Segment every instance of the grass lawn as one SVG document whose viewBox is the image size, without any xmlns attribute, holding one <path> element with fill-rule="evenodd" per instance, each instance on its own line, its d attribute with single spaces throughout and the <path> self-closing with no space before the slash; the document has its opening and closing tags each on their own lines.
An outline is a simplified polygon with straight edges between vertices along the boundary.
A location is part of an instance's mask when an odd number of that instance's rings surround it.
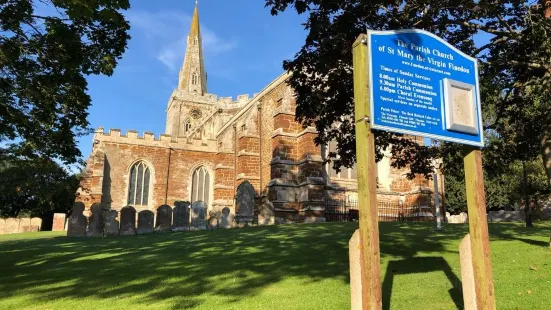
<svg viewBox="0 0 551 310">
<path fill-rule="evenodd" d="M 320 224 L 272 226 L 210 232 L 175 233 L 109 238 L 68 239 L 60 233 L 45 232 L 0 236 L 0 309 L 183 309 L 349 309 L 348 240 L 357 227 L 356 223 L 326 223 Z M 434 232 L 432 224 L 380 223 L 383 294 L 386 309 L 462 309 L 462 301 L 458 249 L 459 240 L 469 230 L 467 225 L 447 225 L 443 232 Z M 498 309 L 551 309 L 551 251 L 545 247 L 551 232 L 551 223 L 536 223 L 537 228 L 527 229 L 517 224 L 490 224 L 492 258 Z"/>
</svg>

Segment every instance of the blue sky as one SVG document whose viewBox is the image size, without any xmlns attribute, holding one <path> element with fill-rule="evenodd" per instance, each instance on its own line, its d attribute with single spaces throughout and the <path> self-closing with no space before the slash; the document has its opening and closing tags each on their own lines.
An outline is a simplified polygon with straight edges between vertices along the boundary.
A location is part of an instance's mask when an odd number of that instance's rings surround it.
<svg viewBox="0 0 551 310">
<path fill-rule="evenodd" d="M 165 111 L 168 99 L 177 84 L 178 72 L 183 61 L 191 18 L 195 4 L 195 0 L 133 1 L 131 9 L 125 13 L 131 25 L 131 38 L 126 51 L 112 76 L 92 76 L 88 78 L 90 95 L 92 99 L 92 105 L 89 110 L 89 120 L 91 127 L 118 128 L 124 132 L 128 130 L 149 131 L 159 135 L 165 131 Z M 231 1 L 213 0 L 200 0 L 199 9 L 206 68 L 208 75 L 208 91 L 223 97 L 235 97 L 240 94 L 254 94 L 283 72 L 282 61 L 293 57 L 303 44 L 306 33 L 302 25 L 306 16 L 299 16 L 291 10 L 274 18 L 264 6 L 264 1 L 238 0 Z M 79 138 L 79 147 L 85 160 L 90 153 L 92 146 L 92 135 Z"/>
</svg>

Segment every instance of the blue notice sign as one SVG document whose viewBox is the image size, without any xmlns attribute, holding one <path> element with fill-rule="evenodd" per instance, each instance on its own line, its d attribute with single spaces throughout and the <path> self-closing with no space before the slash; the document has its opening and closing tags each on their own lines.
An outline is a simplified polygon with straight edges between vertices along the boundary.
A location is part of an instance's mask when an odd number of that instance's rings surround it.
<svg viewBox="0 0 551 310">
<path fill-rule="evenodd" d="M 435 35 L 422 30 L 402 30 L 398 31 L 368 31 L 368 42 L 371 106 L 371 124 L 372 128 L 477 146 L 483 146 L 483 136 L 477 65 L 476 59 L 470 57 Z"/>
</svg>

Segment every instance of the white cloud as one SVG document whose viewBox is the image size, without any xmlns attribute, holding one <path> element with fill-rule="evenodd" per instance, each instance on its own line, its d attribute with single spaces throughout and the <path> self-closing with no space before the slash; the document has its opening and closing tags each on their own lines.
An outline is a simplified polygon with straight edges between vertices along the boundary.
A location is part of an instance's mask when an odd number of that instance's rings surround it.
<svg viewBox="0 0 551 310">
<path fill-rule="evenodd" d="M 133 30 L 139 31 L 145 35 L 148 40 L 154 44 L 155 58 L 165 65 L 171 70 L 177 71 L 182 64 L 186 47 L 188 34 L 192 16 L 184 12 L 172 11 L 149 12 L 136 10 L 128 12 L 127 17 Z M 211 58 L 230 51 L 237 48 L 237 43 L 234 39 L 229 41 L 221 38 L 213 31 L 204 25 L 201 25 L 201 31 L 204 53 L 206 58 Z"/>
</svg>

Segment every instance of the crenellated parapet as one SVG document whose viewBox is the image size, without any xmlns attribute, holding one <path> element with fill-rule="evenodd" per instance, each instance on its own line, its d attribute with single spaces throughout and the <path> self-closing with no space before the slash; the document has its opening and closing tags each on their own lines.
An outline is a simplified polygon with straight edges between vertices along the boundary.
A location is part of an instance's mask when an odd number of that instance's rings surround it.
<svg viewBox="0 0 551 310">
<path fill-rule="evenodd" d="M 125 134 L 119 129 L 111 129 L 106 132 L 101 126 L 94 132 L 94 143 L 110 142 L 113 143 L 123 143 L 135 145 L 139 145 L 156 147 L 160 147 L 189 150 L 192 151 L 200 151 L 214 153 L 218 153 L 218 145 L 216 139 L 194 139 L 183 137 L 176 137 L 165 134 L 156 135 L 150 132 L 146 132 L 140 133 L 134 130 L 128 130 Z"/>
<path fill-rule="evenodd" d="M 216 104 L 218 108 L 225 109 L 239 108 L 247 104 L 250 100 L 249 96 L 248 94 L 244 94 L 242 95 L 238 95 L 235 101 L 232 97 L 220 97 L 217 102 Z"/>
</svg>

